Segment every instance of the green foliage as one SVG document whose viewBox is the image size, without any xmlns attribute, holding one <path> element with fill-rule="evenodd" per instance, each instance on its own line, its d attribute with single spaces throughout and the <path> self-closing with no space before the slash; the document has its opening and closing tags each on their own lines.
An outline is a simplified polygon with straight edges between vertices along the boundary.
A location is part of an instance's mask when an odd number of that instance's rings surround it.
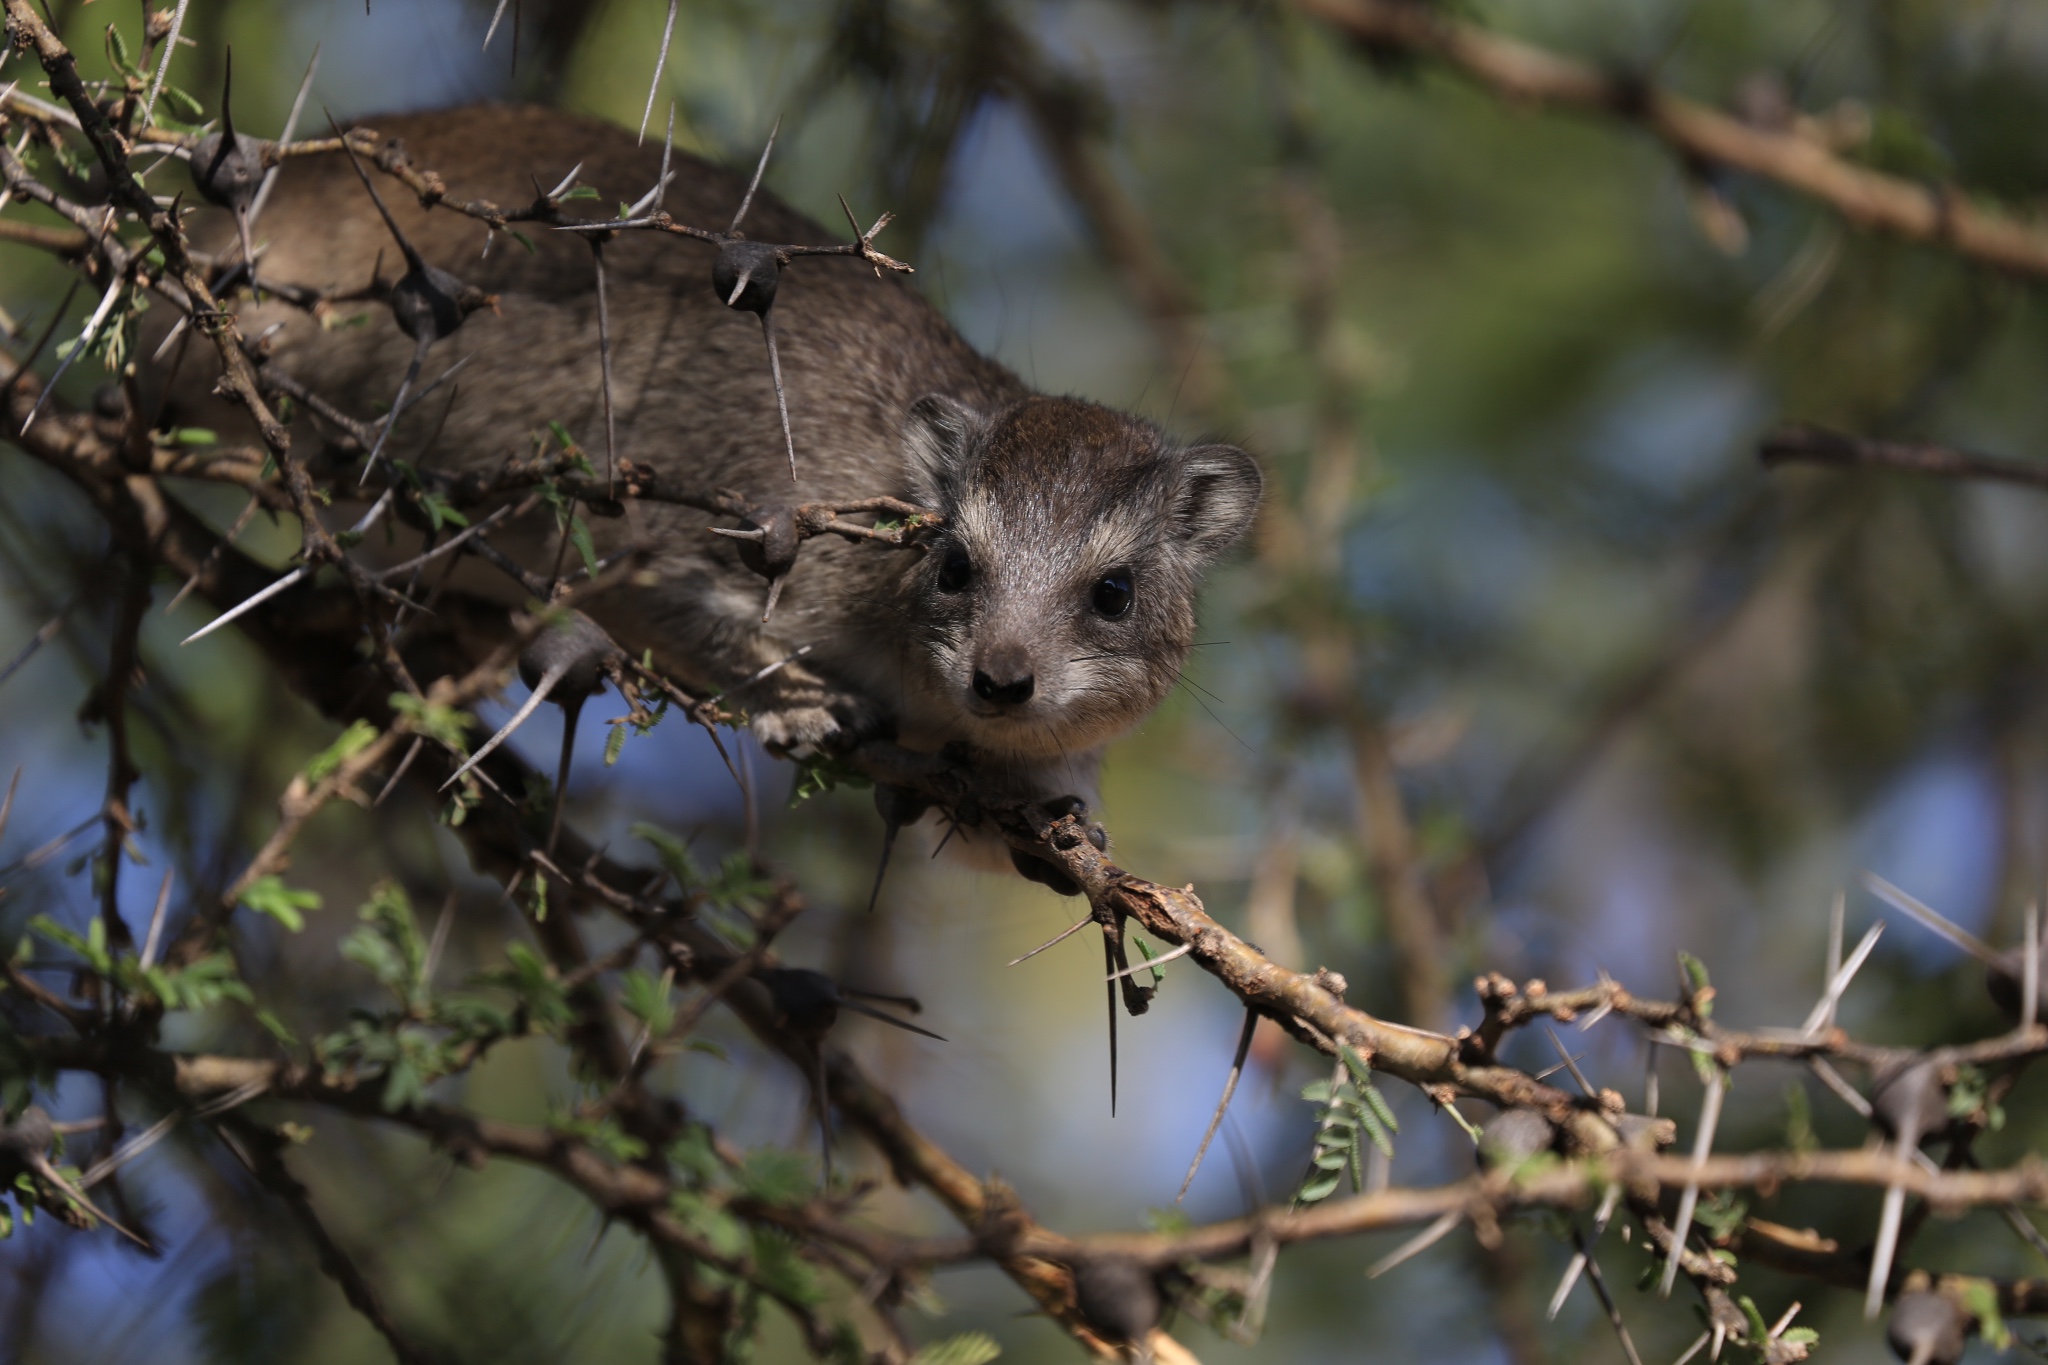
<svg viewBox="0 0 2048 1365">
<path fill-rule="evenodd" d="M 455 1042 L 415 1023 L 394 1024 L 391 1020 L 358 1016 L 346 1029 L 316 1041 L 315 1055 L 325 1069 L 381 1071 L 385 1079 L 381 1102 L 387 1112 L 397 1112 L 423 1099 L 429 1083 L 460 1068 L 462 1054 Z"/>
<path fill-rule="evenodd" d="M 468 516 L 456 508 L 441 493 L 430 490 L 422 490 L 416 496 L 417 505 L 429 516 L 432 530 L 438 533 L 449 526 L 464 528 L 470 525 Z"/>
<path fill-rule="evenodd" d="M 238 966 L 227 952 L 217 952 L 201 958 L 181 969 L 171 969 L 157 964 L 145 969 L 138 968 L 133 959 L 123 959 L 120 965 L 124 986 L 135 994 L 148 994 L 158 1000 L 166 1011 L 194 1011 L 207 1009 L 228 1001 L 252 1004 L 254 998 L 248 986 L 240 978 Z"/>
<path fill-rule="evenodd" d="M 124 286 L 116 296 L 97 331 L 88 339 L 81 336 L 57 344 L 53 352 L 61 359 L 70 358 L 84 341 L 83 354 L 100 360 L 110 373 L 120 373 L 132 352 L 136 324 L 149 306 L 147 292 Z"/>
<path fill-rule="evenodd" d="M 242 894 L 242 905 L 283 925 L 295 933 L 305 927 L 305 911 L 316 911 L 322 903 L 316 890 L 297 890 L 285 885 L 285 879 L 275 874 L 264 874 L 249 884 Z"/>
<path fill-rule="evenodd" d="M 702 888 L 705 899 L 714 906 L 733 909 L 760 902 L 773 891 L 773 883 L 760 872 L 743 850 L 735 850 L 721 859 L 717 874 Z"/>
<path fill-rule="evenodd" d="M 1681 951 L 1678 956 L 1687 995 L 1698 1017 L 1703 1021 L 1711 1017 L 1713 993 L 1708 970 L 1703 961 L 1688 952 Z"/>
<path fill-rule="evenodd" d="M 378 736 L 378 729 L 367 721 L 359 719 L 350 724 L 332 743 L 309 763 L 305 771 L 308 783 L 317 784 L 340 769 L 342 765 L 368 747 Z"/>
<path fill-rule="evenodd" d="M 587 573 L 594 577 L 598 571 L 598 560 L 591 531 L 577 508 L 577 500 L 563 491 L 554 480 L 542 482 L 539 491 L 554 512 L 557 531 L 566 535 L 576 550 Z M 586 476 L 592 472 L 588 459 L 559 422 L 549 423 L 550 432 L 572 458 L 579 463 Z"/>
<path fill-rule="evenodd" d="M 630 716 L 614 721 L 607 737 L 604 753 L 604 766 L 613 766 L 620 756 L 629 732 L 634 735 L 644 735 L 651 732 L 668 714 L 670 703 L 666 697 L 662 697 L 646 710 L 642 720 Z M 635 825 L 636 831 L 644 826 Z"/>
<path fill-rule="evenodd" d="M 691 1124 L 685 1128 L 683 1134 L 672 1142 L 667 1151 L 668 1159 L 678 1171 L 702 1186 L 726 1180 L 727 1168 L 717 1155 L 710 1130 L 702 1124 Z"/>
<path fill-rule="evenodd" d="M 1149 964 L 1158 955 L 1149 941 L 1142 933 L 1133 932 L 1130 937 L 1130 941 L 1145 962 Z M 1147 970 L 1150 980 L 1146 987 L 1155 991 L 1165 980 L 1165 973 L 1158 966 L 1150 966 Z"/>
<path fill-rule="evenodd" d="M 36 915 L 29 921 L 27 927 L 30 932 L 74 953 L 98 976 L 106 977 L 112 974 L 112 959 L 107 946 L 105 922 L 96 916 L 90 920 L 85 934 L 79 934 L 46 915 Z"/>
<path fill-rule="evenodd" d="M 639 1160 L 647 1156 L 648 1148 L 644 1141 L 625 1132 L 613 1116 L 606 1114 L 598 1117 L 556 1116 L 552 1124 L 555 1130 L 589 1145 L 615 1163 L 622 1164 Z"/>
<path fill-rule="evenodd" d="M 2009 1350 L 2015 1341 L 2010 1328 L 2005 1324 L 1999 1304 L 1998 1287 L 1989 1281 L 1973 1277 L 1960 1278 L 1957 1297 L 1964 1309 L 1975 1318 L 1979 1334 L 1996 1350 Z"/>
<path fill-rule="evenodd" d="M 797 1249 L 786 1233 L 776 1228 L 757 1225 L 752 1230 L 754 1280 L 763 1290 L 784 1301 L 813 1307 L 825 1297 L 812 1269 L 799 1255 Z"/>
<path fill-rule="evenodd" d="M 1147 1208 L 1141 1215 L 1144 1226 L 1150 1231 L 1169 1236 L 1184 1233 L 1194 1226 L 1191 1216 L 1180 1206 Z"/>
<path fill-rule="evenodd" d="M 574 1017 L 564 989 L 550 964 L 525 943 L 513 942 L 506 946 L 506 966 L 481 973 L 479 980 L 484 984 L 498 986 L 510 992 L 531 1030 L 557 1037 Z"/>
<path fill-rule="evenodd" d="M 643 1024 L 651 1037 L 663 1037 L 674 1024 L 675 1010 L 668 981 L 652 973 L 636 968 L 622 973 L 620 979 L 620 1003 L 627 1012 Z"/>
<path fill-rule="evenodd" d="M 2004 1106 L 1992 1098 L 1990 1079 L 1980 1067 L 1964 1065 L 1957 1068 L 1957 1079 L 1947 1093 L 1947 1112 L 1951 1118 L 1970 1120 L 1979 1116 L 1987 1129 L 1994 1132 L 2004 1129 L 2006 1118 Z"/>
<path fill-rule="evenodd" d="M 726 1209 L 722 1199 L 697 1190 L 679 1189 L 671 1195 L 670 1208 L 677 1218 L 718 1255 L 728 1259 L 738 1259 L 748 1250 L 748 1235 L 746 1225 Z"/>
<path fill-rule="evenodd" d="M 762 1203 L 777 1206 L 794 1206 L 807 1202 L 816 1191 L 816 1180 L 809 1160 L 797 1153 L 770 1145 L 749 1149 L 736 1176 L 738 1190 L 743 1194 Z"/>
<path fill-rule="evenodd" d="M 1812 1124 L 1811 1105 L 1805 1088 L 1797 1083 L 1788 1083 L 1785 1088 L 1786 1126 L 1785 1144 L 1788 1150 L 1801 1153 L 1817 1150 L 1821 1144 Z"/>
<path fill-rule="evenodd" d="M 348 935 L 341 944 L 342 956 L 366 969 L 392 993 L 402 1007 L 409 1011 L 417 1009 L 423 996 L 426 946 L 405 891 L 394 883 L 384 881 L 373 888 L 370 898 L 357 912 L 362 925 Z"/>
<path fill-rule="evenodd" d="M 686 891 L 704 885 L 707 879 L 697 865 L 686 841 L 650 823 L 636 822 L 630 826 L 631 835 L 652 845 L 659 861 L 675 880 L 680 888 Z"/>
<path fill-rule="evenodd" d="M 388 700 L 394 711 L 403 718 L 411 731 L 424 736 L 458 753 L 467 754 L 467 738 L 472 719 L 468 714 L 452 707 L 403 692 L 392 693 Z"/>
<path fill-rule="evenodd" d="M 1724 1240 L 1737 1230 L 1748 1215 L 1750 1206 L 1747 1199 L 1733 1191 L 1724 1190 L 1701 1196 L 1695 1211 L 1695 1221 L 1717 1241 Z"/>
<path fill-rule="evenodd" d="M 865 789 L 872 786 L 872 780 L 835 755 L 815 753 L 793 759 L 798 770 L 789 803 L 793 807 L 813 797 L 843 788 Z"/>
<path fill-rule="evenodd" d="M 475 984 L 512 995 L 510 1008 L 473 992 L 433 992 L 428 979 L 427 945 L 405 892 L 393 883 L 379 883 L 358 913 L 362 923 L 340 944 L 343 957 L 368 971 L 393 998 L 396 1008 L 383 1012 L 357 1011 L 347 1028 L 315 1040 L 315 1058 L 328 1070 L 383 1072 L 385 1109 L 398 1110 L 421 1099 L 433 1081 L 466 1069 L 493 1043 L 531 1031 L 558 1037 L 574 1016 L 565 993 L 551 966 L 526 944 L 509 944 L 505 966 L 480 973 Z M 592 1141 L 625 1138 L 611 1130 L 591 1127 Z"/>
<path fill-rule="evenodd" d="M 1339 1044 L 1349 1076 L 1333 1085 L 1328 1079 L 1305 1085 L 1300 1096 L 1320 1107 L 1309 1170 L 1294 1196 L 1298 1204 L 1315 1203 L 1333 1194 L 1348 1171 L 1354 1190 L 1363 1190 L 1363 1142 L 1368 1139 L 1389 1159 L 1393 1154 L 1391 1135 L 1397 1127 L 1389 1106 L 1372 1081 L 1370 1069 L 1352 1048 Z"/>
<path fill-rule="evenodd" d="M 566 528 L 570 539 L 588 575 L 595 577 L 599 571 L 599 563 L 592 535 L 586 522 L 579 513 L 568 517 Z"/>
</svg>

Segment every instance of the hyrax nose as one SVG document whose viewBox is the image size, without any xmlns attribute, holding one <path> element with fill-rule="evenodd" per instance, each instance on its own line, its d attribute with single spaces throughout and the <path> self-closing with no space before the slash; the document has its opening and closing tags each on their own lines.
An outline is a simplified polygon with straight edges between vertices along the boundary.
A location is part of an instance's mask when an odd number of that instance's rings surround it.
<svg viewBox="0 0 2048 1365">
<path fill-rule="evenodd" d="M 975 694 L 983 700 L 1001 705 L 1017 705 L 1028 701 L 1034 693 L 1035 681 L 1029 656 L 1024 649 L 999 649 L 991 651 L 980 661 L 974 673 L 972 683 Z"/>
</svg>

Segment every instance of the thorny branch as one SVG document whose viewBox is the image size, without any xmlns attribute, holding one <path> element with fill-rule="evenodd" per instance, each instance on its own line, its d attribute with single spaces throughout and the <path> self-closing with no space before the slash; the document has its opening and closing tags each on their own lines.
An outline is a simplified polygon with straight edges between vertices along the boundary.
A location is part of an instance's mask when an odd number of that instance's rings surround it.
<svg viewBox="0 0 2048 1365">
<path fill-rule="evenodd" d="M 1641 76 L 1607 72 L 1491 30 L 1435 7 L 1398 0 L 1295 0 L 1295 8 L 1370 52 L 1408 55 L 1440 62 L 1513 104 L 1584 110 L 1636 123 L 1689 160 L 1757 175 L 1820 202 L 1860 227 L 1951 250 L 1969 259 L 2026 277 L 2048 277 L 2048 232 L 2026 221 L 1979 205 L 1969 194 L 1947 185 L 1929 186 L 1868 168 L 1841 155 L 1812 120 L 1794 120 L 1784 127 L 1760 126 L 1670 91 Z"/>
<path fill-rule="evenodd" d="M 736 1216 L 795 1235 L 812 1263 L 892 1288 L 932 1266 L 989 1258 L 1083 1344 L 1106 1358 L 1146 1340 L 1162 1357 L 1181 1351 L 1149 1321 L 1123 1335 L 1087 1314 L 1081 1279 L 1107 1260 L 1133 1263 L 1179 1293 L 1200 1282 L 1209 1261 L 1310 1240 L 1457 1218 L 1488 1242 L 1514 1209 L 1583 1209 L 1620 1187 L 1646 1238 L 1712 1302 L 1739 1278 L 1724 1249 L 1830 1283 L 1860 1284 L 1870 1268 L 1865 1250 L 1749 1217 L 1713 1236 L 1666 1215 L 1667 1194 L 1828 1182 L 1900 1191 L 1946 1209 L 2048 1204 L 2048 1173 L 2032 1158 L 2008 1170 L 1934 1169 L 1887 1149 L 1713 1156 L 1709 1131 L 1690 1156 L 1664 1155 L 1676 1125 L 1632 1115 L 1614 1091 L 1574 1095 L 1500 1058 L 1506 1038 L 1538 1021 L 1629 1019 L 1651 1040 L 1726 1071 L 1762 1058 L 1868 1068 L 1880 1116 L 1886 1075 L 1926 1067 L 1946 1094 L 1967 1068 L 2012 1070 L 2048 1050 L 2048 1031 L 2033 1022 L 1997 1038 L 1920 1053 L 1869 1046 L 1832 1027 L 1735 1030 L 1713 1020 L 1705 985 L 1676 1001 L 1641 1000 L 1610 981 L 1567 993 L 1490 976 L 1477 982 L 1481 1024 L 1452 1034 L 1393 1023 L 1346 1002 L 1342 977 L 1284 969 L 1214 920 L 1197 895 L 1125 872 L 1083 814 L 1022 801 L 971 763 L 871 741 L 837 757 L 873 780 L 938 806 L 959 830 L 991 836 L 1057 870 L 1113 937 L 1132 919 L 1223 983 L 1247 1008 L 1353 1072 L 1408 1081 L 1451 1115 L 1468 1099 L 1541 1118 L 1555 1161 L 1506 1163 L 1434 1189 L 1385 1189 L 1171 1233 L 1068 1237 L 1037 1223 L 1007 1187 L 975 1176 L 922 1134 L 841 1049 L 824 1048 L 822 1075 L 833 1108 L 881 1153 L 898 1181 L 930 1190 L 963 1225 L 963 1236 L 918 1239 L 850 1221 L 859 1194 L 827 1189 L 796 1203 L 732 1196 Z M 296 457 L 267 397 L 322 402 L 238 336 L 178 222 L 127 166 L 138 147 L 191 149 L 192 137 L 133 125 L 133 97 L 96 92 L 27 0 L 5 0 L 10 38 L 35 51 L 62 106 L 11 91 L 1 114 L 84 135 L 107 172 L 108 205 L 77 205 L 41 183 L 0 139 L 5 190 L 58 213 L 73 229 L 5 232 L 77 263 L 109 304 L 124 290 L 152 289 L 188 315 L 221 353 L 225 387 L 255 418 L 263 448 L 197 452 L 153 441 L 133 414 L 69 413 L 25 372 L 1 396 L 12 441 L 69 480 L 105 520 L 129 566 L 102 698 L 111 749 L 102 858 L 117 864 L 135 772 L 121 717 L 154 566 L 172 571 L 221 608 L 250 602 L 279 582 L 181 507 L 163 480 L 181 476 L 237 484 L 263 507 L 296 513 L 305 542 L 290 592 L 257 602 L 240 623 L 282 677 L 337 722 L 369 722 L 370 734 L 324 773 L 292 779 L 275 830 L 216 900 L 194 913 L 163 962 L 187 970 L 219 950 L 232 915 L 253 889 L 282 870 L 301 831 L 336 799 L 364 800 L 372 778 L 411 766 L 423 786 L 456 772 L 464 747 L 436 724 L 499 686 L 522 649 L 611 580 L 605 567 L 562 595 L 513 564 L 508 570 L 554 610 L 490 625 L 497 644 L 480 660 L 463 653 L 451 623 L 419 617 L 401 639 L 386 609 L 419 605 L 383 584 L 428 557 L 376 576 L 354 563 L 319 518 L 319 471 Z M 527 923 L 568 1012 L 560 1035 L 601 1088 L 578 1122 L 614 1122 L 641 1150 L 629 1158 L 579 1128 L 510 1125 L 419 1097 L 394 1105 L 361 1066 L 175 1053 L 150 1031 L 166 1003 L 119 959 L 132 947 L 111 867 L 99 909 L 114 955 L 74 1000 L 6 964 L 8 987 L 71 1031 L 17 1040 L 43 1065 L 95 1074 L 170 1111 L 245 1092 L 406 1127 L 472 1165 L 499 1156 L 545 1168 L 664 1249 L 678 1313 L 714 1330 L 730 1309 L 700 1276 L 705 1267 L 780 1303 L 818 1355 L 834 1349 L 831 1324 L 744 1254 L 717 1250 L 676 1209 L 690 1187 L 665 1153 L 685 1120 L 654 1094 L 616 1022 L 606 979 L 650 947 L 697 995 L 668 1026 L 680 1037 L 716 1001 L 802 1067 L 812 1046 L 773 996 L 771 938 L 803 906 L 793 887 L 779 886 L 739 952 L 700 918 L 707 890 L 683 885 L 666 898 L 574 835 L 543 850 L 515 798 L 537 775 L 505 752 L 490 755 L 460 834 L 480 870 L 560 895 L 557 913 L 529 901 Z M 1437 55 L 1512 96 L 1606 109 L 1638 119 L 1689 154 L 1779 178 L 1868 223 L 2026 273 L 2048 273 L 2048 246 L 2030 230 L 1845 163 L 1801 133 L 1757 130 L 1672 96 L 1609 79 L 1414 6 L 1363 0 L 1299 0 L 1359 40 Z M 548 485 L 596 510 L 637 498 L 698 508 L 761 532 L 777 519 L 799 540 L 828 534 L 885 547 L 911 545 L 936 516 L 892 497 L 762 508 L 725 491 L 690 489 L 627 461 L 602 481 L 567 459 L 509 465 L 491 476 L 422 477 L 453 506 L 474 508 Z M 1193 366 L 1203 354 L 1188 302 L 1159 269 L 1141 220 L 1107 185 L 1026 47 L 1011 77 L 1107 243 Z M 728 246 L 742 237 L 674 224 L 664 214 L 593 225 L 568 220 L 551 193 L 522 208 L 450 199 L 443 179 L 358 130 L 346 144 L 420 199 L 502 229 L 514 223 L 683 234 Z M 219 1113 L 208 1118 L 291 1207 L 345 1293 L 406 1361 L 426 1358 L 393 1327 L 369 1281 L 325 1231 L 266 1130 Z M 2012 463 L 1807 432 L 1782 436 L 1766 455 L 2048 483 Z M 1363 747 L 1359 781 L 1380 788 L 1376 829 L 1402 835 L 1385 754 Z M 634 930 L 628 948 L 593 958 L 581 925 L 602 910 Z M 497 510 L 429 553 L 503 559 L 488 540 Z M 1386 898 L 1419 897 L 1412 849 L 1388 847 Z M 2005 1312 L 2048 1310 L 2048 1289 L 2022 1280 L 1993 1286 Z M 463 1071 L 529 1019 L 467 1038 L 450 1068 Z M 845 255 L 897 270 L 871 243 L 880 223 L 845 246 L 772 251 Z M 367 451 L 377 429 L 326 405 L 319 415 Z M 640 670 L 637 684 L 670 690 L 700 724 L 731 718 Z M 1941 1130 L 1957 1152 L 1987 1114 L 1955 1113 Z M 908 1356 L 883 1302 L 881 1360 Z M 339 148 L 332 139 L 269 146 L 272 159 Z M 148 250 L 111 230 L 122 213 L 148 229 Z M 488 614 L 450 594 L 440 605 L 476 625 Z M 1410 1006 L 1434 1018 L 1444 993 L 1431 985 Z M 1947 1279 L 1883 1273 L 1878 1289 Z M 2038 999 L 2038 967 L 2028 966 L 2026 1014 Z M 327 587 L 310 571 L 333 564 L 344 583 Z"/>
<path fill-rule="evenodd" d="M 1789 426 L 1770 433 L 1760 442 L 1759 453 L 1765 466 L 1810 465 L 1828 468 L 1885 470 L 1939 477 L 2010 483 L 2033 488 L 2048 488 L 2048 463 L 1966 452 L 1932 443 L 1869 439 L 1809 426 Z"/>
</svg>

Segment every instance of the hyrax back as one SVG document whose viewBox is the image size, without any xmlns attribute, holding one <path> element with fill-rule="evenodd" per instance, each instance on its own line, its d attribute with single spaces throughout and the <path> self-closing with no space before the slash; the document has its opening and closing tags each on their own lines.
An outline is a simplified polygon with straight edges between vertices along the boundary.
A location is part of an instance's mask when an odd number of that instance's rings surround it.
<svg viewBox="0 0 2048 1365">
<path fill-rule="evenodd" d="M 920 748 L 964 741 L 988 758 L 1024 766 L 1080 764 L 1062 790 L 1087 783 L 1098 746 L 1148 713 L 1172 684 L 1189 644 L 1200 570 L 1249 525 L 1261 489 L 1257 465 L 1233 447 L 1175 448 L 1149 423 L 1084 402 L 1042 397 L 966 344 L 913 290 L 851 259 L 801 259 L 783 271 L 774 311 L 799 478 L 792 488 L 758 323 L 712 295 L 712 246 L 671 236 L 626 232 L 605 245 L 618 455 L 702 490 L 729 489 L 757 502 L 838 501 L 889 494 L 929 505 L 946 517 L 944 532 L 921 554 L 819 538 L 807 543 L 770 624 L 761 624 L 762 586 L 704 513 L 643 503 L 609 537 L 652 547 L 652 580 L 606 593 L 590 610 L 623 644 L 698 688 L 729 688 L 807 645 L 803 660 L 732 696 L 769 744 L 818 744 L 889 729 Z M 587 240 L 529 224 L 531 249 L 454 212 L 425 210 L 391 178 L 381 179 L 387 203 L 423 258 L 498 298 L 433 351 L 423 381 L 468 356 L 462 375 L 401 419 L 387 451 L 441 469 L 486 468 L 531 450 L 534 433 L 559 421 L 593 452 L 603 448 L 595 273 Z M 376 121 L 377 130 L 447 182 L 448 198 L 523 205 L 580 163 L 579 182 L 599 190 L 595 220 L 654 185 L 662 152 L 606 125 L 538 108 L 480 106 Z M 402 270 L 396 247 L 346 160 L 337 155 L 288 161 L 258 230 L 262 279 L 344 294 Z M 381 304 L 335 303 L 324 326 L 301 310 L 272 302 L 242 305 L 245 336 L 276 323 L 275 363 L 346 411 L 369 420 L 388 407 L 413 349 Z M 678 152 L 663 206 L 677 222 L 722 229 L 746 189 L 741 178 Z M 764 191 L 743 224 L 754 241 L 822 245 L 839 239 Z M 203 407 L 214 375 L 202 347 L 189 348 L 169 389 L 174 407 Z M 544 568 L 553 515 L 542 509 L 526 528 L 528 563 Z M 295 439 L 311 450 L 320 433 L 302 418 Z M 222 214 L 214 238 L 222 246 L 233 230 Z"/>
</svg>

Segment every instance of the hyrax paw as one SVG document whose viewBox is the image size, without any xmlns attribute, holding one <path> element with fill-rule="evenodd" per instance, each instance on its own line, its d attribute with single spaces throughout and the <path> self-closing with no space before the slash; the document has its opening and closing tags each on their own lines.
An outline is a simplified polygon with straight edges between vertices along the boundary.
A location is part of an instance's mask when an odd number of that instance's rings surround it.
<svg viewBox="0 0 2048 1365">
<path fill-rule="evenodd" d="M 863 699 L 840 694 L 805 697 L 790 704 L 757 712 L 750 717 L 749 728 L 765 748 L 780 755 L 802 749 L 821 750 L 846 750 L 865 740 L 886 734 L 890 726 L 884 713 Z"/>
<path fill-rule="evenodd" d="M 840 733 L 838 720 L 829 709 L 821 706 L 799 706 L 757 713 L 750 717 L 749 728 L 760 743 L 771 752 L 783 753 L 806 747 L 815 748 L 825 747 Z"/>
<path fill-rule="evenodd" d="M 1060 867 L 1048 860 L 1013 848 L 1009 853 L 1013 867 L 1023 877 L 1046 886 L 1062 896 L 1078 896 L 1083 889 Z"/>
</svg>

